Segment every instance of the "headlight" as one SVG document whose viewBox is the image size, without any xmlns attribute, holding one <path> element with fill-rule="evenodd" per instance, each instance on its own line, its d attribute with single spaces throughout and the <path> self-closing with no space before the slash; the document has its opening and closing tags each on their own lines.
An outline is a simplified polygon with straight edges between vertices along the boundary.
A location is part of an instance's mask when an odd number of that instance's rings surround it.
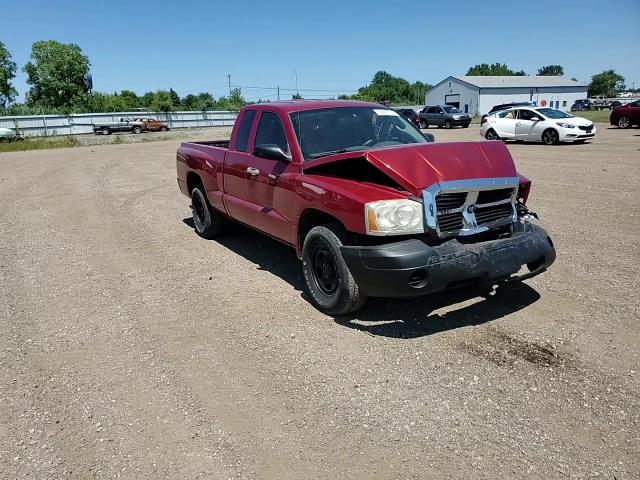
<svg viewBox="0 0 640 480">
<path fill-rule="evenodd" d="M 424 233 L 422 203 L 411 200 L 387 200 L 365 204 L 365 221 L 367 234 L 374 235 L 398 235 L 420 233 Z"/>
<path fill-rule="evenodd" d="M 454 115 L 453 118 L 454 120 L 458 120 L 460 119 L 460 115 Z"/>
<path fill-rule="evenodd" d="M 564 128 L 572 129 L 576 127 L 575 126 L 571 124 L 561 122 L 557 122 L 556 124 L 561 127 Z"/>
</svg>

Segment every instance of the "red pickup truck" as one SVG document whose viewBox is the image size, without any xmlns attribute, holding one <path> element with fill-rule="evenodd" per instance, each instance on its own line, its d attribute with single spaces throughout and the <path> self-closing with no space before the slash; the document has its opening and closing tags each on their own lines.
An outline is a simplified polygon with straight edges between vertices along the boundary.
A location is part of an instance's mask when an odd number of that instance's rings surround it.
<svg viewBox="0 0 640 480">
<path fill-rule="evenodd" d="M 368 296 L 411 297 L 474 284 L 495 284 L 508 280 L 529 278 L 546 270 L 557 256 L 549 235 L 533 221 L 525 205 L 532 182 L 517 173 L 512 158 L 502 141 L 435 143 L 395 111 L 377 104 L 349 101 L 293 101 L 248 105 L 240 111 L 229 141 L 183 142 L 177 153 L 177 176 L 180 190 L 191 199 L 195 232 L 208 239 L 221 233 L 228 218 L 239 221 L 295 248 L 301 261 L 308 293 L 318 308 L 332 315 L 343 315 L 361 309 Z M 516 277 L 523 265 L 529 271 Z"/>
</svg>

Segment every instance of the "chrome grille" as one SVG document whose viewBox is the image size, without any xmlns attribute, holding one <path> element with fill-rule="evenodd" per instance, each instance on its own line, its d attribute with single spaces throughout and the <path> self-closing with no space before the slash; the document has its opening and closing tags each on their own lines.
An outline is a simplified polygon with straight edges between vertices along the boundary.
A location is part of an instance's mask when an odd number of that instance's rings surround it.
<svg viewBox="0 0 640 480">
<path fill-rule="evenodd" d="M 514 220 L 515 214 L 514 201 L 516 188 L 511 187 L 507 188 L 493 188 L 463 191 L 441 191 L 436 194 L 434 201 L 436 209 L 435 219 L 438 233 L 442 236 L 467 235 L 480 232 L 492 227 L 510 223 Z"/>
<path fill-rule="evenodd" d="M 477 225 L 485 225 L 501 219 L 511 217 L 513 214 L 513 207 L 511 203 L 506 204 L 501 204 L 483 208 L 477 207 L 475 214 Z"/>
</svg>

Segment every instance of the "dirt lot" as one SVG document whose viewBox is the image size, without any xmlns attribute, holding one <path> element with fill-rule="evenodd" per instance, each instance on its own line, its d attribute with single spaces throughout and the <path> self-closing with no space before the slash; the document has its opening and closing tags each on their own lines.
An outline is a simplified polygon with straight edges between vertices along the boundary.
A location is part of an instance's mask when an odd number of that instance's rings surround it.
<svg viewBox="0 0 640 480">
<path fill-rule="evenodd" d="M 292 250 L 239 226 L 217 242 L 200 239 L 188 224 L 190 203 L 176 189 L 174 158 L 177 141 L 0 154 L 0 478 L 167 478 L 299 478 L 453 478 L 584 478 L 631 479 L 640 477 L 639 241 L 640 237 L 640 129 L 623 131 L 603 126 L 592 144 L 549 147 L 527 144 L 508 144 L 521 172 L 535 181 L 529 204 L 552 234 L 558 249 L 558 261 L 549 272 L 524 284 L 501 289 L 487 298 L 450 294 L 413 301 L 374 300 L 354 319 L 333 319 L 318 312 L 304 298 L 299 265 Z M 461 130 L 431 130 L 439 141 L 479 139 L 477 127 Z"/>
</svg>

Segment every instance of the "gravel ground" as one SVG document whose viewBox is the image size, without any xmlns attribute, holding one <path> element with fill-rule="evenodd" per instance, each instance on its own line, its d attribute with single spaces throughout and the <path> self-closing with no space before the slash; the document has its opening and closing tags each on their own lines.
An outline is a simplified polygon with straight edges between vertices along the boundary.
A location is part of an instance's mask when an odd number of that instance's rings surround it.
<svg viewBox="0 0 640 480">
<path fill-rule="evenodd" d="M 529 144 L 508 144 L 520 171 L 534 181 L 530 202 L 557 244 L 558 261 L 545 275 L 481 298 L 464 291 L 410 301 L 372 300 L 356 318 L 336 319 L 320 314 L 303 296 L 301 271 L 293 250 L 239 226 L 217 241 L 202 240 L 189 227 L 189 200 L 179 194 L 175 179 L 175 141 L 0 154 L 0 321 L 0 478 L 107 478 L 226 479 L 230 478 L 529 479 L 582 478 L 631 479 L 640 477 L 639 374 L 639 217 L 633 206 L 640 204 L 640 129 L 622 131 L 602 125 L 593 143 L 551 147 Z M 432 129 L 438 141 L 479 140 L 477 127 L 448 131 Z"/>
</svg>

